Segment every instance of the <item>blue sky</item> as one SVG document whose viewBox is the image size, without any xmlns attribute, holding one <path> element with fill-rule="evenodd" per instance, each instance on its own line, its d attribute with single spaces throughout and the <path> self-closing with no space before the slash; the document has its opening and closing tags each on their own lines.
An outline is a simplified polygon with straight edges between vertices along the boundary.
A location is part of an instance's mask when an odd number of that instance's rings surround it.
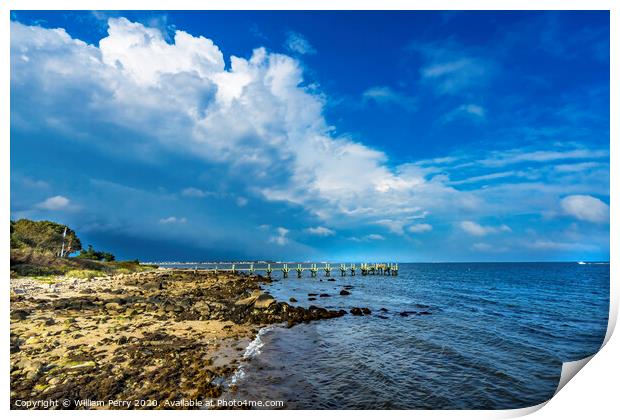
<svg viewBox="0 0 620 420">
<path fill-rule="evenodd" d="M 233 259 L 438 261 L 540 261 L 609 259 L 609 14 L 605 12 L 73 12 L 11 12 L 11 218 L 51 219 L 71 225 L 86 243 L 115 253 L 121 258 L 196 260 Z"/>
</svg>

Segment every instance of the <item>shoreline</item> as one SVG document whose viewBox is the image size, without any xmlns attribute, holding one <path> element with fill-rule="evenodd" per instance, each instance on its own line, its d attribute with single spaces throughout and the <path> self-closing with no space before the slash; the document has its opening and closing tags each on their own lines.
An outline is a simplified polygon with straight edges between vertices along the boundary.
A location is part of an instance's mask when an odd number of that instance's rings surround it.
<svg viewBox="0 0 620 420">
<path fill-rule="evenodd" d="M 306 309 L 279 302 L 262 290 L 261 285 L 272 281 L 267 278 L 242 274 L 210 273 L 168 269 L 85 279 L 60 278 L 44 281 L 31 278 L 11 278 L 11 409 L 34 408 L 34 400 L 70 400 L 71 405 L 51 408 L 129 408 L 112 404 L 77 406 L 74 401 L 158 401 L 156 406 L 142 406 L 130 408 L 203 408 L 198 406 L 177 405 L 178 401 L 197 400 L 205 401 L 220 397 L 242 364 L 250 345 L 260 334 L 261 329 L 276 324 L 291 327 L 299 323 L 342 316 L 346 311 L 331 311 L 315 307 Z"/>
</svg>

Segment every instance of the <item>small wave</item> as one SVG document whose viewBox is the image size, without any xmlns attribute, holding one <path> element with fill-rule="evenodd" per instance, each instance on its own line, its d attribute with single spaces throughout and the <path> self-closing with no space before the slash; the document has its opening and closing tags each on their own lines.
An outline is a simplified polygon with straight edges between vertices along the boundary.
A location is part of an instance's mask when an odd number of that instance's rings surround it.
<svg viewBox="0 0 620 420">
<path fill-rule="evenodd" d="M 264 334 L 276 328 L 275 324 L 270 326 L 261 328 L 258 332 L 254 340 L 248 345 L 244 354 L 244 359 L 250 359 L 260 354 L 261 348 L 265 345 L 261 338 Z"/>
<path fill-rule="evenodd" d="M 255 357 L 261 353 L 261 350 L 265 343 L 264 342 L 261 337 L 268 332 L 276 328 L 276 325 L 272 325 L 270 326 L 261 328 L 252 342 L 249 343 L 244 353 L 243 358 L 245 362 Z M 235 385 L 237 382 L 245 377 L 246 373 L 244 368 L 246 363 L 242 362 L 235 372 L 233 374 L 229 382 L 230 385 Z"/>
</svg>

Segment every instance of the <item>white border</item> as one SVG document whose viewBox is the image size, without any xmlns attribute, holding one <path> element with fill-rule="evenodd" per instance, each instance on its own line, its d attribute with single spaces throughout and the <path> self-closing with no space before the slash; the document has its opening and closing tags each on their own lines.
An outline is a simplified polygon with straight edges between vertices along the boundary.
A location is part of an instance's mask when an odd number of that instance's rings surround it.
<svg viewBox="0 0 620 420">
<path fill-rule="evenodd" d="M 10 96 L 9 10 L 39 10 L 57 9 L 70 10 L 276 10 L 443 10 L 611 10 L 611 33 L 610 138 L 615 140 L 610 144 L 610 208 L 619 209 L 618 192 L 618 114 L 619 85 L 618 46 L 620 21 L 617 3 L 612 0 L 494 0 L 471 0 L 466 3 L 462 0 L 411 1 L 385 0 L 378 1 L 366 0 L 349 1 L 341 0 L 298 0 L 291 2 L 272 0 L 212 0 L 203 2 L 188 0 L 152 0 L 148 2 L 121 0 L 54 0 L 52 5 L 50 0 L 0 0 L 0 78 L 0 134 L 3 148 L 0 154 L 2 176 L 0 180 L 4 199 L 0 201 L 0 207 L 5 221 L 10 220 L 9 192 L 10 160 L 9 124 Z M 592 360 L 576 380 L 571 382 L 551 400 L 538 406 L 519 410 L 487 411 L 390 411 L 390 417 L 405 418 L 493 418 L 515 417 L 531 413 L 549 405 L 535 414 L 536 418 L 582 418 L 586 416 L 597 418 L 608 418 L 618 407 L 616 389 L 620 363 L 618 357 L 620 345 L 617 338 L 609 341 L 617 319 L 618 307 L 618 263 L 617 259 L 618 241 L 617 235 L 610 235 L 611 279 L 610 322 L 605 340 L 606 345 Z M 2 389 L 1 410 L 9 410 L 9 307 L 8 303 L 9 243 L 8 223 L 4 222 L 0 235 L 0 244 L 4 256 L 1 261 L 4 284 L 2 291 L 2 325 L 4 331 Z M 187 416 L 212 416 L 234 418 L 246 416 L 259 417 L 287 417 L 291 415 L 306 417 L 340 417 L 339 411 L 300 412 L 282 411 L 255 412 L 183 412 Z M 17 418 L 26 418 L 32 416 L 84 416 L 85 412 L 27 412 L 11 411 L 10 415 Z M 177 416 L 179 412 L 125 412 L 90 414 L 128 418 L 132 416 Z M 344 415 L 368 418 L 385 415 L 385 412 L 369 411 L 346 411 Z M 612 210 L 610 232 L 619 232 L 618 219 Z M 578 363 L 568 366 L 574 368 Z"/>
</svg>

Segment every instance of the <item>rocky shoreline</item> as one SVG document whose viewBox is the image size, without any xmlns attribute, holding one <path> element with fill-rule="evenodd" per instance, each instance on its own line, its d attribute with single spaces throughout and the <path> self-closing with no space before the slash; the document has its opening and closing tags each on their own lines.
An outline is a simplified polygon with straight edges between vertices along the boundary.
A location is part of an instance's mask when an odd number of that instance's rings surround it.
<svg viewBox="0 0 620 420">
<path fill-rule="evenodd" d="M 157 407 L 195 408 L 177 405 L 179 401 L 200 401 L 219 397 L 224 390 L 223 383 L 240 366 L 245 348 L 261 327 L 278 323 L 291 327 L 299 323 L 342 316 L 346 311 L 331 311 L 313 306 L 306 309 L 277 301 L 261 289 L 261 285 L 272 280 L 261 276 L 178 270 L 154 270 L 146 272 L 81 280 L 64 278 L 48 281 L 26 278 L 11 279 L 11 409 L 32 408 L 35 401 L 64 401 L 63 405 L 50 408 L 78 408 L 76 401 L 147 401 L 140 408 L 149 408 L 148 401 L 157 401 Z M 87 408 L 128 408 L 106 404 Z"/>
</svg>

